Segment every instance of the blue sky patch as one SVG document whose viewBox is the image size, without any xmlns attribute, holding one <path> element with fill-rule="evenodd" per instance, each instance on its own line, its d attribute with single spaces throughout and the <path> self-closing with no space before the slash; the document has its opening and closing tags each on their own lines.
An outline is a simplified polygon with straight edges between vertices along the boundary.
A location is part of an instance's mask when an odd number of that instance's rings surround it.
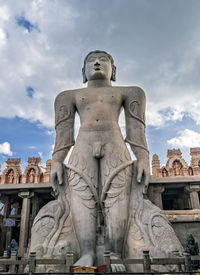
<svg viewBox="0 0 200 275">
<path fill-rule="evenodd" d="M 26 87 L 26 91 L 29 98 L 33 98 L 33 96 L 35 92 L 35 91 L 31 86 L 27 86 L 29 87 Z"/>
<path fill-rule="evenodd" d="M 42 164 L 44 165 L 47 160 L 51 158 L 51 154 L 52 146 L 55 142 L 55 135 L 50 135 L 46 134 L 47 130 L 52 130 L 51 128 L 41 127 L 38 126 L 38 122 L 30 122 L 27 120 L 17 117 L 11 119 L 5 118 L 0 118 L 0 128 L 4 130 L 1 133 L 0 140 L 0 144 L 6 141 L 10 143 L 13 154 L 12 158 L 21 158 L 22 162 L 22 169 L 24 170 L 27 164 L 28 157 L 39 157 L 39 152 L 42 152 Z M 0 163 L 1 165 L 11 156 L 0 154 Z"/>
<path fill-rule="evenodd" d="M 159 157 L 161 162 L 161 165 L 166 164 L 167 160 L 167 150 L 175 148 L 176 149 L 180 148 L 183 154 L 183 157 L 188 164 L 190 163 L 190 154 L 189 147 L 185 148 L 181 148 L 180 146 L 172 146 L 166 142 L 169 140 L 173 138 L 178 136 L 178 132 L 180 131 L 184 131 L 185 129 L 189 129 L 193 131 L 199 132 L 199 125 L 196 124 L 193 119 L 186 115 L 182 118 L 181 122 L 180 120 L 174 121 L 168 121 L 165 125 L 164 127 L 160 128 L 159 129 L 153 126 L 147 126 L 146 131 L 147 137 L 147 141 L 150 153 L 150 162 L 152 159 L 153 154 L 158 154 Z"/>
<path fill-rule="evenodd" d="M 16 16 L 16 22 L 20 27 L 24 27 L 29 33 L 33 30 L 35 29 L 38 30 L 38 26 L 33 24 L 23 16 Z"/>
</svg>

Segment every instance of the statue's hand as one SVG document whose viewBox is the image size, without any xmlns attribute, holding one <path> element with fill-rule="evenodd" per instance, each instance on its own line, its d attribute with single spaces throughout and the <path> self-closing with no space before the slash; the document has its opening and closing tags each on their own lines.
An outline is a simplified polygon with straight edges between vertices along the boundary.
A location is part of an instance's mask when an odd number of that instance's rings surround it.
<svg viewBox="0 0 200 275">
<path fill-rule="evenodd" d="M 147 194 L 147 191 L 149 183 L 150 177 L 150 173 L 149 160 L 145 158 L 143 159 L 141 159 L 137 161 L 137 182 L 140 183 L 141 183 L 141 182 L 143 178 L 143 185 L 144 183 L 143 190 L 143 194 Z"/>
<path fill-rule="evenodd" d="M 61 185 L 63 184 L 63 178 L 64 172 L 64 168 L 62 163 L 57 161 L 52 161 L 51 174 L 51 182 L 53 189 L 53 190 L 57 196 L 58 192 L 58 184 Z"/>
</svg>

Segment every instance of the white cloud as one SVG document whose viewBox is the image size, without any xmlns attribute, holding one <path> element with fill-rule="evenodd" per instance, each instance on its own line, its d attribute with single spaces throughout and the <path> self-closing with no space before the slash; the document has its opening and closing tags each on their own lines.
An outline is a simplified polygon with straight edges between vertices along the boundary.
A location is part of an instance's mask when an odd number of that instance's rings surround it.
<svg viewBox="0 0 200 275">
<path fill-rule="evenodd" d="M 149 125 L 159 127 L 163 125 L 164 125 L 165 120 L 164 116 L 161 115 L 158 111 L 159 110 L 155 110 L 154 104 L 149 104 L 149 108 L 147 110 L 146 117 L 146 121 L 147 125 Z"/>
<path fill-rule="evenodd" d="M 42 156 L 42 152 L 38 152 L 40 158 L 42 158 L 43 154 Z"/>
<path fill-rule="evenodd" d="M 28 146 L 29 149 L 37 149 L 37 147 L 35 146 Z"/>
<path fill-rule="evenodd" d="M 10 146 L 10 143 L 6 142 L 5 142 L 1 144 L 0 145 L 0 154 L 9 155 L 7 156 L 12 156 L 13 155 L 13 151 L 12 153 Z"/>
<path fill-rule="evenodd" d="M 43 126 L 54 127 L 54 117 L 53 104 L 55 97 L 60 90 L 82 87 L 81 72 L 82 61 L 87 52 L 93 49 L 100 48 L 107 50 L 114 56 L 115 62 L 120 64 L 117 68 L 117 80 L 116 85 L 120 85 L 119 79 L 125 85 L 133 85 L 136 81 L 147 93 L 147 124 L 157 127 L 163 127 L 166 121 L 172 121 L 181 120 L 185 114 L 191 117 L 196 123 L 200 124 L 200 83 L 199 79 L 200 67 L 200 41 L 198 33 L 199 17 L 196 13 L 197 8 L 189 6 L 193 12 L 188 17 L 187 26 L 183 27 L 180 20 L 186 16 L 182 16 L 177 19 L 180 14 L 175 10 L 170 22 L 166 20 L 167 23 L 162 26 L 162 34 L 155 26 L 156 21 L 161 19 L 156 16 L 161 14 L 166 18 L 168 9 L 162 14 L 163 6 L 159 11 L 160 6 L 151 1 L 152 9 L 150 9 L 146 0 L 139 8 L 137 3 L 126 5 L 119 1 L 112 1 L 114 12 L 108 4 L 106 11 L 102 10 L 98 16 L 95 11 L 99 10 L 98 1 L 58 1 L 36 0 L 29 1 L 25 0 L 11 0 L 0 6 L 0 45 L 6 45 L 6 47 L 0 47 L 0 68 L 1 72 L 0 89 L 1 98 L 0 105 L 0 117 L 11 117 L 18 116 L 33 121 L 39 121 Z M 34 25 L 38 27 L 29 32 L 24 27 L 16 25 L 16 16 L 23 16 Z M 35 93 L 30 99 L 26 93 L 26 86 L 34 87 Z M 138 20 L 143 12 L 146 12 L 145 20 L 138 25 Z M 120 47 L 119 32 L 126 43 L 125 47 Z M 133 7 L 135 5 L 135 16 L 128 16 Z M 195 18 L 195 26 L 191 26 L 190 17 Z M 168 30 L 170 24 L 177 29 L 172 32 Z M 119 17 L 121 10 L 126 11 L 127 15 Z M 183 39 L 181 48 L 177 46 L 179 39 Z M 181 14 L 187 10 L 182 7 Z M 186 7 L 188 1 L 183 1 Z M 132 39 L 136 36 L 140 39 Z M 102 24 L 99 26 L 100 19 Z M 128 28 L 131 24 L 132 28 Z"/>
<path fill-rule="evenodd" d="M 178 56 L 170 56 L 168 60 L 161 60 L 159 66 L 149 73 L 148 76 L 144 76 L 143 82 L 147 97 L 147 121 L 148 125 L 156 126 L 160 127 L 164 126 L 166 121 L 181 121 L 184 116 L 185 115 L 193 119 L 198 124 L 200 124 L 200 83 L 199 79 L 200 67 L 200 40 L 198 37 L 194 43 L 191 43 L 186 49 L 185 44 Z"/>
<path fill-rule="evenodd" d="M 74 27 L 78 13 L 70 7 L 70 4 L 64 3 L 58 4 L 54 1 L 50 2 L 46 1 L 21 1 L 16 5 L 15 1 L 10 0 L 2 8 L 0 5 L 0 15 L 4 13 L 4 20 L 0 21 L 0 46 L 6 43 L 6 47 L 0 48 L 0 57 L 1 61 L 0 68 L 1 72 L 0 89 L 1 98 L 0 105 L 0 117 L 13 117 L 18 116 L 33 121 L 38 121 L 48 127 L 53 127 L 54 123 L 54 116 L 53 103 L 56 96 L 61 90 L 74 88 L 81 85 L 81 77 L 79 81 L 70 77 L 71 65 L 74 61 L 73 57 L 76 51 L 72 48 L 68 49 L 64 46 L 69 44 L 67 33 L 71 31 Z M 16 16 L 22 16 L 33 24 L 38 26 L 38 30 L 34 28 L 29 34 L 23 26 L 18 26 L 16 22 Z M 33 87 L 36 92 L 32 98 L 27 97 L 26 88 L 28 86 Z M 69 59 L 68 53 L 70 50 L 73 59 Z"/>
<path fill-rule="evenodd" d="M 6 34 L 3 29 L 0 28 L 0 46 L 2 46 L 6 44 Z"/>
<path fill-rule="evenodd" d="M 179 132 L 179 136 L 173 138 L 167 141 L 167 143 L 171 146 L 173 146 L 177 148 L 188 147 L 188 148 L 195 147 L 200 147 L 200 133 L 194 131 L 192 130 L 186 129 L 184 130 Z"/>
<path fill-rule="evenodd" d="M 2 6 L 0 6 L 0 22 L 8 21 L 10 16 L 10 12 L 8 6 L 4 5 Z"/>
<path fill-rule="evenodd" d="M 55 134 L 55 130 L 46 130 L 45 133 L 46 135 L 50 136 Z"/>
</svg>

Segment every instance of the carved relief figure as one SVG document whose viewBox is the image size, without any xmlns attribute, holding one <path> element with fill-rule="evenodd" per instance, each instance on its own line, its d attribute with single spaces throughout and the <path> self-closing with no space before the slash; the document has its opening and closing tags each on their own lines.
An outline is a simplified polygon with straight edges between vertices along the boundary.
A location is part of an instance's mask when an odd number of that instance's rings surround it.
<svg viewBox="0 0 200 275">
<path fill-rule="evenodd" d="M 179 160 L 176 160 L 173 162 L 174 176 L 178 176 L 182 175 L 182 165 Z"/>
<path fill-rule="evenodd" d="M 200 169 L 200 161 L 199 159 L 198 163 L 199 171 Z"/>
<path fill-rule="evenodd" d="M 60 255 L 61 251 L 73 250 L 77 256 L 77 260 L 74 265 L 87 265 L 102 264 L 102 251 L 109 250 L 114 258 L 140 256 L 144 248 L 149 247 L 153 256 L 157 250 L 161 251 L 162 247 L 158 247 L 161 240 L 165 255 L 169 252 L 169 243 L 175 243 L 181 251 L 181 246 L 161 210 L 144 198 L 147 193 L 150 172 L 149 163 L 149 152 L 147 146 L 145 134 L 145 95 L 142 89 L 138 87 L 128 87 L 112 86 L 111 81 L 115 81 L 116 68 L 112 56 L 103 51 L 89 52 L 84 61 L 83 71 L 83 82 L 88 84 L 86 88 L 61 92 L 55 100 L 55 117 L 56 139 L 52 160 L 51 181 L 57 200 L 49 203 L 41 209 L 35 219 L 32 230 L 31 251 L 35 250 L 42 255 Z M 118 123 L 118 119 L 122 108 L 124 109 L 126 126 L 126 138 L 124 142 Z M 76 142 L 74 140 L 74 121 L 76 112 L 80 117 L 81 124 Z M 135 162 L 132 161 L 125 142 L 129 144 L 137 159 Z M 70 149 L 74 144 L 74 147 L 66 167 L 63 163 Z M 124 271 L 125 267 L 121 265 L 112 265 L 113 271 Z M 163 231 L 167 237 L 167 241 L 162 239 Z"/>
<path fill-rule="evenodd" d="M 167 177 L 168 176 L 168 172 L 164 167 L 162 170 L 162 175 L 163 177 Z"/>
<path fill-rule="evenodd" d="M 189 166 L 188 171 L 189 176 L 192 176 L 193 174 L 193 170 L 191 166 L 190 168 Z"/>
<path fill-rule="evenodd" d="M 33 183 L 35 182 L 35 171 L 32 167 L 29 171 L 28 182 Z"/>
<path fill-rule="evenodd" d="M 7 178 L 8 178 L 8 182 L 9 184 L 13 184 L 14 182 L 14 172 L 12 168 L 8 173 Z"/>
</svg>

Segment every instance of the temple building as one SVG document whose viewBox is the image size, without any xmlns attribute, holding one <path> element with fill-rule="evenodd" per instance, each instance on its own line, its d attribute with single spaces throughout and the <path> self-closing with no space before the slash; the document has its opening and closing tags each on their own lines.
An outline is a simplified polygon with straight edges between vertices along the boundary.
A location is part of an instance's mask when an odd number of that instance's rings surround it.
<svg viewBox="0 0 200 275">
<path fill-rule="evenodd" d="M 163 209 L 168 219 L 172 224 L 173 227 L 183 246 L 185 246 L 185 241 L 188 235 L 192 234 L 200 246 L 200 236 L 199 232 L 200 224 L 200 148 L 191 148 L 190 151 L 191 160 L 189 165 L 183 158 L 180 149 L 176 149 L 168 150 L 167 155 L 168 160 L 165 166 L 160 167 L 160 161 L 158 155 L 154 154 L 152 160 L 152 173 L 149 190 L 149 197 L 153 203 Z"/>
<path fill-rule="evenodd" d="M 24 257 L 27 253 L 31 230 L 32 223 L 40 208 L 48 202 L 54 199 L 50 182 L 51 160 L 47 160 L 45 168 L 41 167 L 41 158 L 30 157 L 26 168 L 23 173 L 21 166 L 21 159 L 17 158 L 11 158 L 7 160 L 7 167 L 0 174 L 0 257 L 5 249 L 6 250 L 11 239 L 15 239 L 19 244 L 18 257 Z M 188 234 L 192 234 L 200 246 L 200 233 L 199 235 L 200 222 L 200 148 L 190 148 L 191 161 L 188 165 L 183 158 L 180 149 L 168 150 L 167 155 L 168 159 L 165 166 L 160 167 L 160 161 L 158 155 L 153 155 L 152 162 L 152 172 L 148 194 L 149 199 L 156 205 L 162 209 L 171 223 L 175 231 L 183 246 L 185 245 Z"/>
<path fill-rule="evenodd" d="M 0 255 L 2 255 L 4 250 L 6 250 L 11 240 L 14 239 L 18 242 L 19 246 L 18 255 L 22 258 L 26 253 L 30 236 L 32 223 L 40 208 L 46 204 L 46 203 L 54 198 L 51 194 L 52 189 L 50 185 L 51 159 L 47 161 L 45 169 L 41 167 L 41 158 L 30 157 L 28 160 L 28 165 L 23 173 L 21 167 L 21 159 L 17 158 L 12 158 L 7 160 L 7 166 L 0 176 L 0 203 L 2 204 L 0 207 Z"/>
</svg>

